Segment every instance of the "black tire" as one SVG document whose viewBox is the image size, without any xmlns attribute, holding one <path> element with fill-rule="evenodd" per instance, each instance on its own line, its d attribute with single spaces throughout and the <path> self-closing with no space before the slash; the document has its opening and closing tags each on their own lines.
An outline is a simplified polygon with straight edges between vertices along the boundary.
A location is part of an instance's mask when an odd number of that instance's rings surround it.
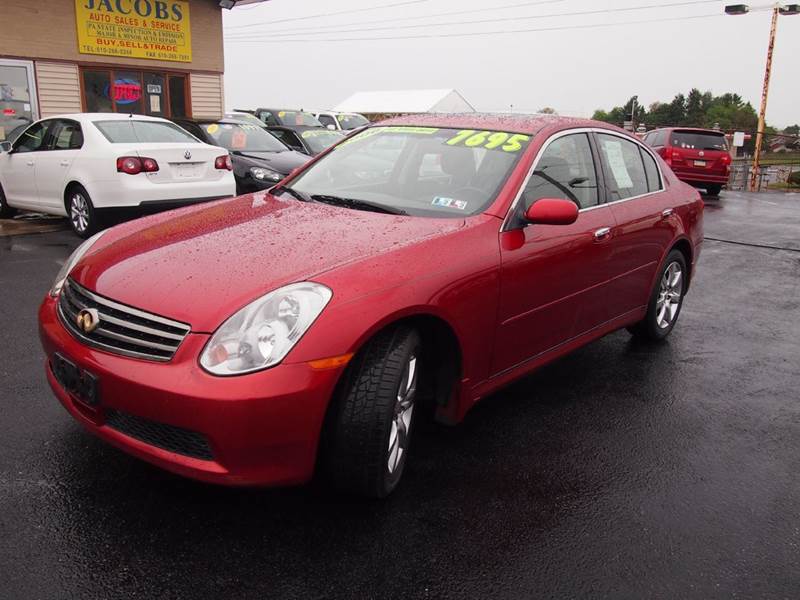
<svg viewBox="0 0 800 600">
<path fill-rule="evenodd" d="M 720 192 L 721 192 L 722 186 L 720 185 L 707 185 L 706 188 L 707 195 L 712 196 L 719 196 Z"/>
<path fill-rule="evenodd" d="M 421 341 L 418 332 L 406 326 L 399 326 L 380 333 L 368 342 L 352 361 L 333 406 L 326 427 L 322 463 L 327 480 L 339 490 L 372 498 L 384 498 L 397 487 L 407 461 L 410 437 L 421 363 Z M 408 370 L 413 371 L 410 410 L 402 408 L 399 398 L 408 383 Z M 394 439 L 397 445 L 396 453 L 392 453 L 390 443 Z M 400 429 L 397 423 L 404 423 Z"/>
<path fill-rule="evenodd" d="M 77 185 L 73 185 L 65 192 L 65 206 L 67 213 L 67 217 L 75 234 L 84 239 L 90 237 L 100 229 L 99 216 L 95 208 L 87 191 L 81 186 Z"/>
<path fill-rule="evenodd" d="M 688 272 L 685 257 L 679 250 L 672 250 L 668 255 L 661 268 L 654 285 L 648 305 L 647 313 L 642 321 L 628 328 L 629 332 L 636 337 L 653 341 L 661 341 L 669 335 L 677 322 L 685 295 L 688 282 Z M 665 275 L 670 269 L 674 269 L 676 264 L 680 271 L 680 291 L 671 290 L 666 294 L 670 297 L 665 299 L 667 303 L 663 316 L 661 312 L 663 304 L 661 302 L 664 292 Z M 673 313 L 670 308 L 673 305 L 668 298 L 678 300 Z M 663 317 L 669 316 L 671 314 L 666 325 Z"/>
<path fill-rule="evenodd" d="M 11 218 L 17 213 L 17 209 L 10 207 L 7 203 L 5 195 L 1 185 L 0 187 L 0 218 L 6 219 Z"/>
</svg>

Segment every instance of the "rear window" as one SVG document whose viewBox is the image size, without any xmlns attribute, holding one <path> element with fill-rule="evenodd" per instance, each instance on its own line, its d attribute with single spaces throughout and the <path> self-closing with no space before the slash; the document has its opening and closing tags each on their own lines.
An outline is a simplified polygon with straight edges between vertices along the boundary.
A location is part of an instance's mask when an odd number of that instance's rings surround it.
<svg viewBox="0 0 800 600">
<path fill-rule="evenodd" d="M 132 120 L 95 121 L 94 124 L 110 143 L 198 143 L 198 140 L 177 125 L 172 123 L 153 121 Z"/>
<path fill-rule="evenodd" d="M 701 150 L 709 150 L 728 151 L 727 143 L 723 134 L 707 133 L 703 132 L 673 131 L 670 137 L 670 145 L 674 147 L 681 148 Z"/>
</svg>

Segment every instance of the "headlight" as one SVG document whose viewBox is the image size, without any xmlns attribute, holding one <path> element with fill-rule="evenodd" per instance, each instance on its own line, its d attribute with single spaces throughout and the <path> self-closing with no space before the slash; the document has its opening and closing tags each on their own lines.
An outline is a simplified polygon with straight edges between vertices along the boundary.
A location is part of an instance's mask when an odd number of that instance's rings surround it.
<svg viewBox="0 0 800 600">
<path fill-rule="evenodd" d="M 304 282 L 289 285 L 269 293 L 241 309 L 222 324 L 207 343 L 199 361 L 204 369 L 215 375 L 237 375 L 264 369 L 280 362 L 308 329 L 319 315 L 333 295 L 330 289 L 318 283 Z"/>
<path fill-rule="evenodd" d="M 56 298 L 60 293 L 66 279 L 74 267 L 93 245 L 105 232 L 105 230 L 96 234 L 81 244 L 70 256 L 64 264 L 55 279 L 49 293 L 51 297 Z"/>
<path fill-rule="evenodd" d="M 250 173 L 253 178 L 259 181 L 280 182 L 284 177 L 284 175 L 272 170 L 266 168 L 258 167 L 250 167 Z"/>
</svg>

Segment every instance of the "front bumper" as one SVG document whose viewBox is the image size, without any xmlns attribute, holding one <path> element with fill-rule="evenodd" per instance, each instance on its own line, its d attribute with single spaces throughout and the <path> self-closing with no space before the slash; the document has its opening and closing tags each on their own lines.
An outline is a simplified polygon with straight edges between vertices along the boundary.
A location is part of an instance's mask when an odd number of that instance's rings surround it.
<svg viewBox="0 0 800 600">
<path fill-rule="evenodd" d="M 202 370 L 197 361 L 209 335 L 189 333 L 170 362 L 160 363 L 124 357 L 88 347 L 76 340 L 61 324 L 56 313 L 56 302 L 48 296 L 39 309 L 40 336 L 47 358 L 46 371 L 48 381 L 56 396 L 71 415 L 92 433 L 130 454 L 177 474 L 213 483 L 232 485 L 278 485 L 304 483 L 313 476 L 319 437 L 328 403 L 342 369 L 314 370 L 306 363 L 282 364 L 264 371 L 236 377 L 215 377 Z M 148 422 L 197 433 L 206 439 L 211 451 L 210 461 L 171 451 L 127 434 L 114 427 L 120 413 Z M 97 377 L 99 406 L 90 408 L 61 386 L 55 377 L 51 365 L 55 351 Z"/>
</svg>

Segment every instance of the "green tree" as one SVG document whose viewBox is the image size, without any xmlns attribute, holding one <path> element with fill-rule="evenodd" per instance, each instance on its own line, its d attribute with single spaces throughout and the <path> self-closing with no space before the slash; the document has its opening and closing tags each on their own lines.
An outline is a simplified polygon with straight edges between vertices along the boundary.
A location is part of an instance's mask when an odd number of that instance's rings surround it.
<svg viewBox="0 0 800 600">
<path fill-rule="evenodd" d="M 792 135 L 800 135 L 800 125 L 797 124 L 784 128 L 784 133 Z"/>
</svg>

